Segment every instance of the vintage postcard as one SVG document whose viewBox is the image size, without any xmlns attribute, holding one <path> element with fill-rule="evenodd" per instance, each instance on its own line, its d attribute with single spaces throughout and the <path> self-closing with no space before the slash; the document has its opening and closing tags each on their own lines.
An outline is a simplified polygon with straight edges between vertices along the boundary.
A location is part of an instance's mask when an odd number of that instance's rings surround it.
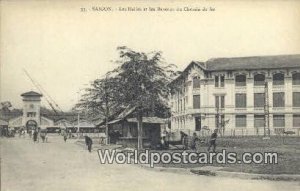
<svg viewBox="0 0 300 191">
<path fill-rule="evenodd" d="M 261 190 L 265 191 L 282 190 L 300 190 L 300 2 L 295 0 L 243 0 L 156 1 L 56 0 L 0 0 L 0 191 L 41 191 L 152 190 L 170 191 L 189 190 Z"/>
</svg>

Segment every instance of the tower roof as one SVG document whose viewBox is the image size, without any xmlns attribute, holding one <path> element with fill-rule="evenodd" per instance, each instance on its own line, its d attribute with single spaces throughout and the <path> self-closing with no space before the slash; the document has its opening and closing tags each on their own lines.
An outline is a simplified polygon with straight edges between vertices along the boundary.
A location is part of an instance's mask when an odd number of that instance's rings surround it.
<svg viewBox="0 0 300 191">
<path fill-rule="evenodd" d="M 24 97 L 31 96 L 35 96 L 42 97 L 42 94 L 36 93 L 38 92 L 31 91 L 27 92 L 20 95 Z"/>
</svg>

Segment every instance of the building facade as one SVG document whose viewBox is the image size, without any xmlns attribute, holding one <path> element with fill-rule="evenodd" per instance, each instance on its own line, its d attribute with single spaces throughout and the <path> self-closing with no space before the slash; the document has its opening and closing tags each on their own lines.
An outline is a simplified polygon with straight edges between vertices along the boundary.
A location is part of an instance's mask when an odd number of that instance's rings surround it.
<svg viewBox="0 0 300 191">
<path fill-rule="evenodd" d="M 202 133 L 206 130 L 221 129 L 224 135 L 250 135 L 279 134 L 289 131 L 299 135 L 300 125 L 300 55 L 281 55 L 279 56 L 243 57 L 239 58 L 221 58 L 211 59 L 205 62 L 191 62 L 181 75 L 174 80 L 170 85 L 172 92 L 170 96 L 170 104 L 172 115 L 171 120 L 171 129 L 186 131 L 190 134 L 192 132 Z"/>
</svg>

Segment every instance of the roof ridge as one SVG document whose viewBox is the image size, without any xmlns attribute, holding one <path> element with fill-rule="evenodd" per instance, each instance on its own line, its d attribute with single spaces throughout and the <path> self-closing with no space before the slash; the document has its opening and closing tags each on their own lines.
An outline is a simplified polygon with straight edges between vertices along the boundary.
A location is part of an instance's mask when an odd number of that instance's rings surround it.
<svg viewBox="0 0 300 191">
<path fill-rule="evenodd" d="M 280 57 L 295 56 L 300 56 L 300 52 L 299 54 L 287 54 L 271 55 L 267 55 L 251 56 L 245 56 L 237 57 L 239 56 L 233 57 L 214 57 L 207 60 L 206 62 L 211 60 L 222 59 L 235 59 L 246 58 L 244 59 L 251 58 L 262 58 L 271 57 L 269 58 L 274 57 Z"/>
</svg>

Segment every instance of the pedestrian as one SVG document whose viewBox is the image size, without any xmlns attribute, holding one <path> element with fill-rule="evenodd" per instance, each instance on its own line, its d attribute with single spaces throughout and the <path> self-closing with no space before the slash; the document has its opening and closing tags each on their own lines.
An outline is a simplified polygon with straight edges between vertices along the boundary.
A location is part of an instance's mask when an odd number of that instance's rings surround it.
<svg viewBox="0 0 300 191">
<path fill-rule="evenodd" d="M 40 136 L 40 128 L 38 128 L 37 133 L 37 141 L 39 144 Z"/>
<path fill-rule="evenodd" d="M 22 129 L 21 129 L 17 132 L 19 133 L 19 137 L 21 137 L 22 133 Z"/>
<path fill-rule="evenodd" d="M 64 140 L 66 143 L 67 139 L 67 133 L 64 133 Z"/>
<path fill-rule="evenodd" d="M 28 132 L 30 139 L 32 138 L 33 134 L 33 130 L 29 130 Z"/>
<path fill-rule="evenodd" d="M 216 129 L 215 129 L 210 138 L 209 144 L 208 151 L 210 151 L 210 149 L 213 145 L 213 152 L 215 152 L 216 148 L 216 144 L 217 134 L 218 130 Z"/>
<path fill-rule="evenodd" d="M 43 144 L 45 141 L 47 132 L 45 131 L 41 131 L 40 134 L 41 140 L 42 138 Z"/>
<path fill-rule="evenodd" d="M 200 140 L 195 132 L 194 132 L 192 137 L 191 140 L 191 149 L 196 150 L 197 148 L 196 149 L 197 142 L 201 141 Z"/>
<path fill-rule="evenodd" d="M 35 130 L 33 133 L 33 139 L 34 143 L 37 142 L 38 134 L 39 133 Z"/>
<path fill-rule="evenodd" d="M 91 138 L 87 136 L 85 136 L 85 141 L 87 148 L 88 146 L 88 151 L 91 152 L 92 146 L 93 143 Z"/>
</svg>

